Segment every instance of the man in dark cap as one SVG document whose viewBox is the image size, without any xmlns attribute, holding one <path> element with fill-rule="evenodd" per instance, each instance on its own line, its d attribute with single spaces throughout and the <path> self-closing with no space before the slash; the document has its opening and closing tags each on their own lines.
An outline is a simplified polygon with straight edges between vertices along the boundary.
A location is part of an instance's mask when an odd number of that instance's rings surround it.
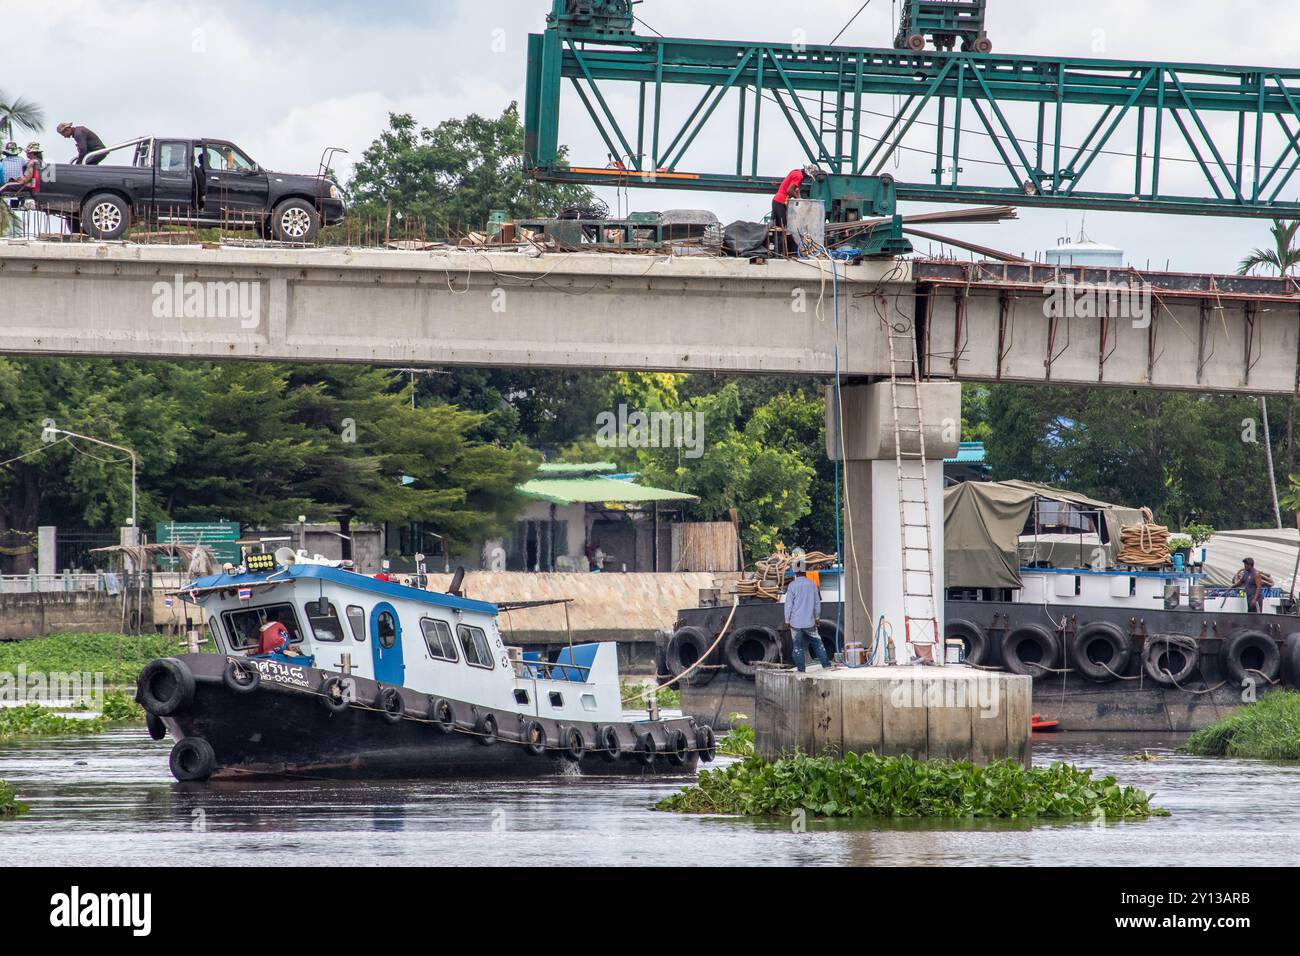
<svg viewBox="0 0 1300 956">
<path fill-rule="evenodd" d="M 75 164 L 98 165 L 104 158 L 104 154 L 97 155 L 85 160 L 88 155 L 105 149 L 105 145 L 98 135 L 85 126 L 78 126 L 68 122 L 64 122 L 57 125 L 57 132 L 66 138 L 72 138 L 75 142 L 77 149 L 77 155 L 73 162 Z"/>
</svg>

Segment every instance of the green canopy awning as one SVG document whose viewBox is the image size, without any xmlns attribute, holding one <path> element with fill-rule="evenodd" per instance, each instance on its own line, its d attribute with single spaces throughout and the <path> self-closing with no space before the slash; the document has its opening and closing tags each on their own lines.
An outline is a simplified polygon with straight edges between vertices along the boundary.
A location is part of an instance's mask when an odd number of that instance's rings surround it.
<svg viewBox="0 0 1300 956">
<path fill-rule="evenodd" d="M 524 496 L 557 504 L 591 503 L 646 504 L 660 502 L 692 502 L 700 500 L 695 496 L 674 491 L 636 484 L 631 481 L 597 475 L 578 477 L 551 477 L 543 475 L 517 487 Z"/>
</svg>

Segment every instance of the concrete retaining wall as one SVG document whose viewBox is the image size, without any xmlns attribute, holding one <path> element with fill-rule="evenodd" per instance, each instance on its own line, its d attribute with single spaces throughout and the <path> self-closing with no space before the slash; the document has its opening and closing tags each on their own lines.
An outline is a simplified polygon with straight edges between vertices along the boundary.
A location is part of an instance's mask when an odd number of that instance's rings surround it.
<svg viewBox="0 0 1300 956">
<path fill-rule="evenodd" d="M 965 669 L 896 667 L 812 671 L 803 675 L 791 670 L 759 670 L 755 682 L 755 710 L 756 752 L 770 761 L 797 750 L 813 755 L 875 752 L 884 755 L 908 755 L 916 759 L 968 760 L 981 765 L 1009 758 L 1030 766 L 1031 678 Z"/>
<path fill-rule="evenodd" d="M 18 640 L 55 633 L 77 632 L 92 633 L 115 633 L 123 630 L 123 599 L 121 594 L 114 595 L 101 591 L 74 592 L 0 593 L 0 640 Z M 152 626 L 151 596 L 146 591 L 145 608 L 145 627 Z"/>
</svg>

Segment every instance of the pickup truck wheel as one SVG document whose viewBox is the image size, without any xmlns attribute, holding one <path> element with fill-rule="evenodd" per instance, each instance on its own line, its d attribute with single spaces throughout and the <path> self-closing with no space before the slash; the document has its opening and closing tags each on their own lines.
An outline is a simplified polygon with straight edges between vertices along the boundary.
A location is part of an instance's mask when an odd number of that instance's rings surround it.
<svg viewBox="0 0 1300 956">
<path fill-rule="evenodd" d="M 81 220 L 83 230 L 94 239 L 113 240 L 121 238 L 130 227 L 130 209 L 126 201 L 117 195 L 105 193 L 93 196 L 83 205 Z"/>
<path fill-rule="evenodd" d="M 275 239 L 282 242 L 297 243 L 310 243 L 315 239 L 320 227 L 320 216 L 313 206 L 304 199 L 290 199 L 277 206 L 272 217 L 271 228 Z"/>
</svg>

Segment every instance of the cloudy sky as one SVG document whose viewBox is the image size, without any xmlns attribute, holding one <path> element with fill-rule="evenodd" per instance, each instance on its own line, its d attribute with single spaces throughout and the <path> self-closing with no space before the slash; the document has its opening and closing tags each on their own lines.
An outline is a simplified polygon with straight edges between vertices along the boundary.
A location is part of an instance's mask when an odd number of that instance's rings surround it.
<svg viewBox="0 0 1300 956">
<path fill-rule="evenodd" d="M 239 142 L 264 166 L 313 170 L 325 145 L 344 146 L 355 160 L 384 126 L 389 112 L 411 112 L 425 126 L 469 112 L 497 113 L 514 99 L 522 102 L 527 34 L 543 29 L 549 0 L 46 0 L 21 17 L 21 30 L 8 29 L 0 59 L 0 92 L 34 98 L 48 110 L 47 156 L 57 161 L 70 156 L 70 144 L 53 134 L 53 124 L 64 119 L 89 125 L 111 143 L 144 133 L 221 136 Z M 1032 0 L 991 0 L 990 33 L 999 52 L 1278 66 L 1300 62 L 1300 0 L 1224 3 L 1220 0 L 1094 0 L 1086 4 Z M 1134 264 L 1188 271 L 1229 271 L 1247 248 L 1268 241 L 1262 221 L 1094 213 L 1026 211 L 1018 223 L 960 228 L 963 237 L 1018 252 L 1039 251 L 1084 228 L 1091 239 L 1124 247 Z M 862 1 L 646 0 L 637 12 L 653 28 L 669 36 L 821 43 L 832 40 Z M 625 199 L 632 209 L 708 206 L 724 220 L 761 217 L 768 205 L 762 197 L 670 194 L 639 189 Z M 682 167 L 725 172 L 734 158 L 735 113 L 723 108 Z M 891 0 L 873 0 L 840 42 L 860 46 L 888 46 L 893 36 Z M 986 138 L 968 129 L 963 138 L 963 180 L 1003 186 L 1005 176 Z M 578 162 L 604 166 L 605 150 L 570 98 L 561 135 Z M 795 145 L 771 123 L 759 172 L 781 174 L 801 160 Z M 1094 170 L 1094 188 L 1131 189 L 1131 162 L 1104 156 Z M 1172 165 L 1166 183 L 1194 195 L 1206 188 L 1193 162 Z M 924 178 L 934 165 L 930 157 L 908 150 L 894 172 L 901 178 Z M 933 145 L 934 127 L 918 127 L 906 142 L 916 149 Z M 1300 175 L 1283 196 L 1300 199 Z M 633 101 L 615 92 L 615 109 Z M 1131 151 L 1131 138 L 1114 148 Z"/>
</svg>

